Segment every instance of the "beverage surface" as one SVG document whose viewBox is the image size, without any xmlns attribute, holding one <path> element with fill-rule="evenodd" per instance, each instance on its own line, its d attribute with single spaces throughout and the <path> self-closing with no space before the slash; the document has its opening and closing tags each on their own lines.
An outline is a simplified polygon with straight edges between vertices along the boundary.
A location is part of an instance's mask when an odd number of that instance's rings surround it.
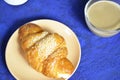
<svg viewBox="0 0 120 80">
<path fill-rule="evenodd" d="M 92 25 L 93 25 L 97 28 L 104 30 L 115 30 L 119 28 L 120 28 L 120 5 L 114 2 L 110 1 L 100 1 L 93 3 L 88 9 L 87 13 L 88 17 L 88 19 Z"/>
</svg>

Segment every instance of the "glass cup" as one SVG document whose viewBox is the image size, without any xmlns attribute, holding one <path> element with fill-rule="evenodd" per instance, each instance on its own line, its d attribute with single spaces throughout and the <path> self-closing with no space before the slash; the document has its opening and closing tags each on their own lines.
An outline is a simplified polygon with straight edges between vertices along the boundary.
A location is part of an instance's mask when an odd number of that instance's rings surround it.
<svg viewBox="0 0 120 80">
<path fill-rule="evenodd" d="M 103 30 L 99 29 L 90 23 L 90 20 L 89 22 L 87 11 L 90 6 L 94 3 L 98 1 L 102 1 L 100 0 L 89 0 L 85 6 L 85 7 L 84 11 L 86 24 L 87 24 L 89 29 L 94 33 L 99 36 L 104 37 L 109 37 L 114 35 L 120 32 L 119 28 L 118 30 Z M 118 4 L 120 3 L 116 1 L 118 0 L 112 0 L 114 2 L 116 2 Z M 104 1 L 111 1 L 111 0 L 101 0 Z"/>
</svg>

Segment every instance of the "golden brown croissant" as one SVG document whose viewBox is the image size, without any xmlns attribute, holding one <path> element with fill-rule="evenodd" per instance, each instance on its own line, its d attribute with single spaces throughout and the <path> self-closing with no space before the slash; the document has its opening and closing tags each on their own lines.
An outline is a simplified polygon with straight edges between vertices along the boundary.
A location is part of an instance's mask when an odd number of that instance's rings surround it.
<svg viewBox="0 0 120 80">
<path fill-rule="evenodd" d="M 36 71 L 40 72 L 49 77 L 54 78 L 65 78 L 69 77 L 69 75 L 73 72 L 74 68 L 74 67 L 70 61 L 66 58 L 68 53 L 65 41 L 63 37 L 56 33 L 50 33 L 46 31 L 43 30 L 43 29 L 36 25 L 31 23 L 27 24 L 26 24 L 22 26 L 19 30 L 19 37 L 20 45 L 24 52 L 25 52 L 25 56 L 28 62 Z"/>
<path fill-rule="evenodd" d="M 74 68 L 71 62 L 66 58 L 67 54 L 67 50 L 66 47 L 61 48 L 57 49 L 57 51 L 56 51 L 51 55 L 44 61 L 43 69 L 42 73 L 47 76 L 50 77 L 57 78 L 55 77 L 60 78 L 61 77 L 66 78 L 71 74 Z"/>
<path fill-rule="evenodd" d="M 43 31 L 40 27 L 35 24 L 33 24 L 29 23 L 31 24 L 26 24 L 21 27 L 19 31 L 19 39 L 21 40 L 28 35 L 32 34 Z"/>
</svg>

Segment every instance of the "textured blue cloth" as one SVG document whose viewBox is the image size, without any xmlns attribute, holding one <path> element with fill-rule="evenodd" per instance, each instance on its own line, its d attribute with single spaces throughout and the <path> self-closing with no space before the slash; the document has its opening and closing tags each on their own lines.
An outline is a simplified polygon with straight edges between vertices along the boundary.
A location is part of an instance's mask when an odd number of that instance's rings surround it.
<svg viewBox="0 0 120 80">
<path fill-rule="evenodd" d="M 15 80 L 15 79 L 10 73 L 7 68 L 5 61 L 5 50 L 8 40 L 14 31 L 20 26 L 27 22 L 38 19 L 51 19 L 59 21 L 69 26 L 76 34 L 81 44 L 82 54 L 81 60 L 78 68 L 74 75 L 68 80 L 120 80 L 120 34 L 118 34 L 112 37 L 106 38 L 99 37 L 94 34 L 88 29 L 84 19 L 84 9 L 85 5 L 88 0 L 30 0 L 26 3 L 24 5 L 16 6 L 11 6 L 7 4 L 2 0 L 0 0 L 0 80 Z M 118 2 L 120 2 L 120 0 L 115 0 Z"/>
</svg>

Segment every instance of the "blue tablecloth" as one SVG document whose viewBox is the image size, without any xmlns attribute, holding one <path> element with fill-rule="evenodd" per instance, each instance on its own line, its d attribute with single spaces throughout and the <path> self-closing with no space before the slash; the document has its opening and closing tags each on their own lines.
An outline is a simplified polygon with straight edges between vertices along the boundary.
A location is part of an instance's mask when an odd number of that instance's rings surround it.
<svg viewBox="0 0 120 80">
<path fill-rule="evenodd" d="M 11 6 L 5 3 L 4 0 L 0 0 L 0 80 L 15 80 L 15 79 L 10 73 L 7 68 L 5 60 L 5 50 L 8 40 L 14 31 L 20 26 L 27 22 L 38 19 L 51 19 L 59 21 L 69 26 L 76 34 L 81 44 L 82 54 L 81 60 L 78 68 L 74 75 L 68 80 L 120 80 L 120 34 L 118 34 L 112 37 L 106 38 L 104 38 L 97 36 L 90 31 L 87 26 L 85 22 L 84 15 L 84 9 L 85 5 L 88 0 L 30 0 L 26 3 L 24 5 L 16 6 Z M 120 0 L 115 0 L 119 2 L 120 2 Z"/>
</svg>

